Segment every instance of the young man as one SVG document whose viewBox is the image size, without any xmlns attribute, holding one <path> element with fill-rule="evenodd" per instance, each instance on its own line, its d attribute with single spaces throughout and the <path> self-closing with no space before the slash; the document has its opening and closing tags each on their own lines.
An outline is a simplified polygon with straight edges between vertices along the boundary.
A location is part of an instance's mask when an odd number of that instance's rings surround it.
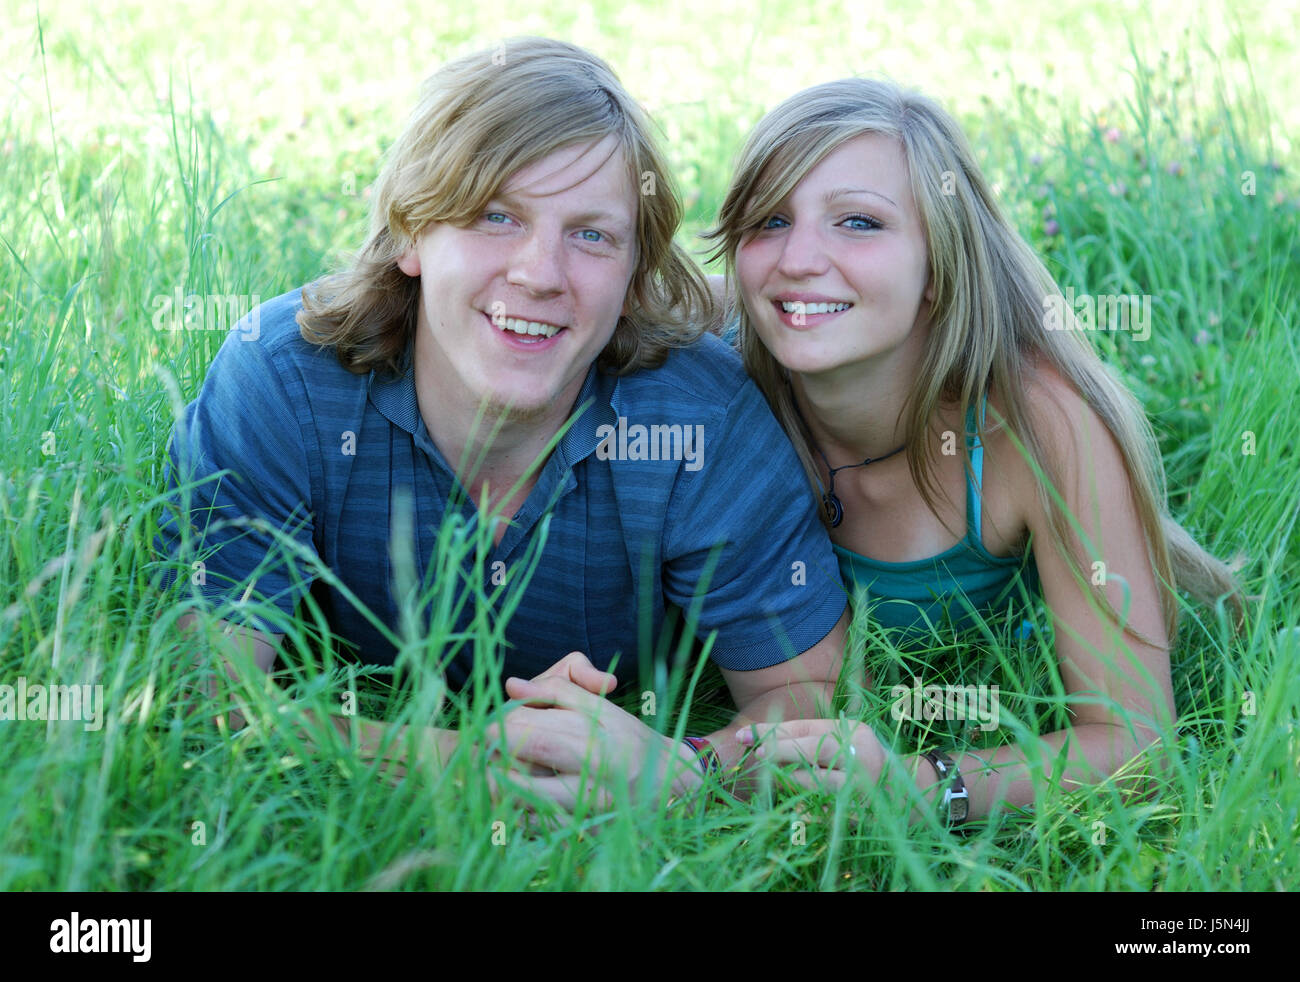
<svg viewBox="0 0 1300 982">
<path fill-rule="evenodd" d="M 279 636 L 241 600 L 254 595 L 290 617 L 313 579 L 308 563 L 285 559 L 284 538 L 338 579 L 312 588 L 332 630 L 369 663 L 393 663 L 401 616 L 393 578 L 405 554 L 423 579 L 447 512 L 459 512 L 471 529 L 489 521 L 492 551 L 456 574 L 508 580 L 537 560 L 505 631 L 507 694 L 528 704 L 507 714 L 504 734 L 513 757 L 545 773 L 516 778 L 571 806 L 583 762 L 620 765 L 628 780 L 657 758 L 687 762 L 674 782 L 681 791 L 698 782 L 697 750 L 725 765 L 742 754 L 733 732 L 750 720 L 823 714 L 841 664 L 847 612 L 828 540 L 809 506 L 796 456 L 736 357 L 717 338 L 700 336 L 712 306 L 702 274 L 674 243 L 681 203 L 643 115 L 602 60 L 561 41 L 523 39 L 451 63 L 434 75 L 375 186 L 370 238 L 348 270 L 259 307 L 256 331 L 232 331 L 173 438 L 170 485 L 200 482 L 189 494 L 188 521 L 164 520 L 160 543 L 181 569 L 202 558 L 204 593 L 253 645 L 259 667 L 269 671 Z M 601 697 L 617 680 L 637 677 L 639 605 L 648 601 L 656 634 L 671 607 L 687 610 L 700 594 L 698 634 L 718 631 L 712 651 L 740 711 L 736 724 L 707 738 L 710 748 L 678 747 Z M 469 643 L 446 666 L 448 683 L 459 688 L 471 675 L 475 646 Z M 456 731 L 430 731 L 441 760 L 456 746 Z M 457 628 L 468 631 L 476 612 L 466 603 Z"/>
</svg>

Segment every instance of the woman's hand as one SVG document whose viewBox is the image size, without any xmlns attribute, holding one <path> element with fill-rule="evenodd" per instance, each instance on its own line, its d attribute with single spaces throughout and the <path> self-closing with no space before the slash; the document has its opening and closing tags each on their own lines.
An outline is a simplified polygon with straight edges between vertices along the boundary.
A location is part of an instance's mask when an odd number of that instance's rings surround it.
<svg viewBox="0 0 1300 982">
<path fill-rule="evenodd" d="M 820 719 L 790 721 L 775 725 L 747 727 L 737 733 L 737 742 L 755 747 L 754 756 L 778 765 L 801 764 L 805 766 L 792 772 L 790 777 L 803 788 L 837 790 L 849 781 L 870 786 L 874 784 L 885 767 L 888 753 L 869 726 L 856 721 Z"/>
</svg>

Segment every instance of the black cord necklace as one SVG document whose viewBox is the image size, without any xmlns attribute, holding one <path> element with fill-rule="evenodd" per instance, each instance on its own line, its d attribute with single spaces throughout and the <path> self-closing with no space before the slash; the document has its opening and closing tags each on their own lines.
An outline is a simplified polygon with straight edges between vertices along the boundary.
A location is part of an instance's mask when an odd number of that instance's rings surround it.
<svg viewBox="0 0 1300 982">
<path fill-rule="evenodd" d="M 834 478 L 837 471 L 861 467 L 887 459 L 901 452 L 906 448 L 906 444 L 901 445 L 888 453 L 879 457 L 866 459 L 860 463 L 845 465 L 835 468 L 831 467 L 827 458 L 812 438 L 811 430 L 803 416 L 796 399 L 791 392 L 791 402 L 798 417 L 809 437 L 809 441 L 821 456 L 827 468 L 829 476 L 829 486 L 822 496 L 823 507 L 831 527 L 838 527 L 842 522 L 844 510 L 842 504 L 834 492 Z M 787 374 L 785 383 L 789 384 L 789 378 Z"/>
<path fill-rule="evenodd" d="M 844 512 L 842 504 L 834 492 L 834 479 L 837 472 L 846 469 L 861 467 L 887 459 L 903 451 L 907 445 L 904 444 L 884 455 L 874 458 L 868 458 L 861 462 L 833 468 L 829 465 L 829 461 L 819 447 L 816 448 L 826 465 L 830 478 L 828 490 L 822 494 L 822 500 L 827 519 L 832 527 L 837 527 L 841 524 Z"/>
</svg>

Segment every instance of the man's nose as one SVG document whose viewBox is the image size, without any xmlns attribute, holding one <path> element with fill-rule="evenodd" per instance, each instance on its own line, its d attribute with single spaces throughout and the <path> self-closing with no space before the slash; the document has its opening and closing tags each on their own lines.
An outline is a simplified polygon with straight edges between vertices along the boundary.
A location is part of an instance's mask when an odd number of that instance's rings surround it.
<svg viewBox="0 0 1300 982">
<path fill-rule="evenodd" d="M 792 225 L 784 239 L 778 270 L 789 279 L 806 279 L 826 272 L 829 267 L 829 260 L 821 230 L 813 223 L 804 222 Z"/>
<path fill-rule="evenodd" d="M 549 294 L 561 291 L 565 284 L 563 245 L 559 231 L 534 228 L 512 255 L 507 277 L 509 283 L 526 289 L 535 294 Z"/>
</svg>

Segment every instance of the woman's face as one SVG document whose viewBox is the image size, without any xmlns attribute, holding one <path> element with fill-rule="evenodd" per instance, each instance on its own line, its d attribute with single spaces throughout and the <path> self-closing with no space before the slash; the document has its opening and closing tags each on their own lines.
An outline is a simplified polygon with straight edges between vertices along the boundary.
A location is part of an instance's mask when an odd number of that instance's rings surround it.
<svg viewBox="0 0 1300 982">
<path fill-rule="evenodd" d="M 894 354 L 920 355 L 927 332 L 930 294 L 926 242 L 911 191 L 905 158 L 899 141 L 883 134 L 867 134 L 845 142 L 813 168 L 756 231 L 744 235 L 737 250 L 736 265 L 741 295 L 760 338 L 780 364 L 797 373 L 814 374 Z"/>
</svg>

